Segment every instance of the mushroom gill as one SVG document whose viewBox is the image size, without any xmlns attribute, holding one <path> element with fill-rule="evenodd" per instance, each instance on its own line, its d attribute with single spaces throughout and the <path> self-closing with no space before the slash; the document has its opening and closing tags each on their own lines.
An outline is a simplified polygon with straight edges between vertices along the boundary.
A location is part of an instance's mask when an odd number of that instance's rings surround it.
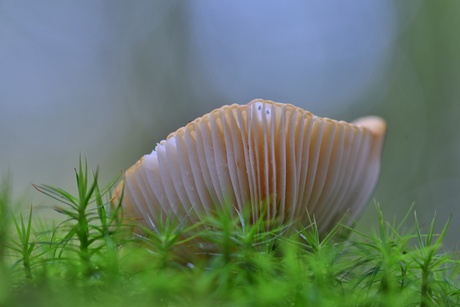
<svg viewBox="0 0 460 307">
<path fill-rule="evenodd" d="M 204 216 L 209 215 L 229 204 L 238 212 L 243 212 L 248 205 L 251 218 L 255 222 L 263 213 L 263 218 L 269 222 L 284 223 L 299 222 L 306 226 L 309 222 L 308 214 L 315 218 L 319 231 L 323 235 L 333 228 L 344 215 L 348 215 L 347 223 L 354 221 L 367 203 L 376 185 L 380 168 L 380 159 L 386 127 L 385 122 L 379 117 L 365 117 L 350 123 L 315 116 L 309 112 L 295 106 L 266 100 L 256 99 L 245 105 L 230 105 L 219 108 L 191 122 L 170 135 L 158 144 L 151 154 L 146 155 L 125 172 L 124 180 L 117 188 L 117 196 L 124 185 L 123 205 L 125 217 L 131 218 L 146 227 L 153 228 L 160 219 L 170 215 L 190 224 L 200 222 Z"/>
</svg>

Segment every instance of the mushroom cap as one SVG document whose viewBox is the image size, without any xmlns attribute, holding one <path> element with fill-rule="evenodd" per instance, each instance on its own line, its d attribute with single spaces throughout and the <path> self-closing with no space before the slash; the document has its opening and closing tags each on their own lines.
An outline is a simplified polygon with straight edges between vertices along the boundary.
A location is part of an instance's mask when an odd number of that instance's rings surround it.
<svg viewBox="0 0 460 307">
<path fill-rule="evenodd" d="M 386 126 L 380 117 L 363 117 L 351 123 L 318 117 L 307 111 L 289 104 L 278 103 L 268 100 L 256 99 L 245 105 L 234 104 L 221 107 L 193 121 L 169 135 L 166 140 L 161 141 L 151 153 L 142 157 L 137 163 L 125 172 L 124 181 L 118 186 L 117 191 L 121 190 L 124 184 L 124 199 L 125 217 L 132 218 L 149 228 L 154 228 L 158 220 L 171 215 L 182 222 L 196 223 L 230 204 L 236 213 L 249 209 L 252 221 L 259 219 L 263 211 L 263 218 L 270 222 L 283 223 L 299 222 L 306 226 L 310 221 L 309 215 L 316 220 L 320 234 L 324 235 L 336 225 L 344 215 L 348 215 L 347 223 L 353 222 L 366 205 L 376 185 L 380 169 L 380 161 Z"/>
</svg>

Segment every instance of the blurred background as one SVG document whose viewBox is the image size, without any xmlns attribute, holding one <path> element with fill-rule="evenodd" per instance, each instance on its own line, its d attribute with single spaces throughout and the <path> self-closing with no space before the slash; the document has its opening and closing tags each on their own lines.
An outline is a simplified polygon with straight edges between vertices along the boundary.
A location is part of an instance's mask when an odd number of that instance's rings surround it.
<svg viewBox="0 0 460 307">
<path fill-rule="evenodd" d="M 440 228 L 451 214 L 453 221 L 447 237 L 447 244 L 455 248 L 458 242 L 460 207 L 460 136 L 458 132 L 460 109 L 460 1 L 379 1 L 357 0 L 346 4 L 342 1 L 271 1 L 139 1 L 131 2 L 109 1 L 28 1 L 0 0 L 0 175 L 11 175 L 15 197 L 25 205 L 45 206 L 53 203 L 31 188 L 31 183 L 44 183 L 75 191 L 73 168 L 77 166 L 80 153 L 87 157 L 92 168 L 99 167 L 102 183 L 107 183 L 155 147 L 156 143 L 189 121 L 225 104 L 245 103 L 257 97 L 298 105 L 320 116 L 349 121 L 364 115 L 379 115 L 387 120 L 388 128 L 380 181 L 374 197 L 381 205 L 388 220 L 401 219 L 413 202 L 422 225 L 427 226 L 436 212 Z M 363 229 L 376 223 L 376 214 L 372 199 L 358 226 Z"/>
</svg>

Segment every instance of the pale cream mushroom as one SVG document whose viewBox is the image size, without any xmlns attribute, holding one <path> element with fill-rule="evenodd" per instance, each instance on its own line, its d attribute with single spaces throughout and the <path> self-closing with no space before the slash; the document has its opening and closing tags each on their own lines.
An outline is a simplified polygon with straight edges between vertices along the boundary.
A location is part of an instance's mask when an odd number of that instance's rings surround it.
<svg viewBox="0 0 460 307">
<path fill-rule="evenodd" d="M 230 203 L 235 212 L 244 212 L 245 206 L 250 206 L 251 217 L 254 221 L 259 218 L 261 212 L 265 212 L 264 219 L 269 222 L 284 223 L 299 222 L 306 226 L 309 221 L 307 213 L 316 220 L 320 233 L 324 235 L 345 215 L 349 215 L 348 223 L 353 222 L 365 206 L 374 190 L 380 170 L 380 161 L 386 126 L 384 121 L 377 117 L 365 117 L 350 123 L 319 117 L 292 105 L 257 99 L 245 105 L 235 105 L 224 106 L 191 122 L 170 135 L 158 144 L 151 154 L 146 155 L 125 172 L 124 180 L 117 189 L 124 187 L 123 205 L 126 216 L 150 228 L 154 228 L 160 218 L 170 215 L 189 224 L 200 222 L 203 218 Z"/>
</svg>

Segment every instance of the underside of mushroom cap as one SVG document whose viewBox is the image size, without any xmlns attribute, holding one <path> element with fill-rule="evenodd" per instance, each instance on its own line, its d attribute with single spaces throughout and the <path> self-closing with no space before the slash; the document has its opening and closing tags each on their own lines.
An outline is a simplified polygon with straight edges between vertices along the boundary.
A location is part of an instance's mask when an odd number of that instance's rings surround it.
<svg viewBox="0 0 460 307">
<path fill-rule="evenodd" d="M 321 233 L 327 233 L 346 213 L 350 217 L 349 222 L 353 221 L 362 210 L 374 190 L 380 170 L 380 159 L 386 127 L 384 121 L 377 117 L 365 117 L 351 123 L 318 117 L 309 112 L 295 106 L 256 98 L 246 105 L 230 105 L 219 108 L 193 121 L 169 135 L 166 140 L 161 141 L 151 153 L 143 157 L 132 167 L 125 172 L 124 182 L 120 184 L 119 191 L 124 183 L 123 205 L 126 209 L 126 215 L 140 221 L 144 226 L 152 228 L 160 219 L 173 215 L 180 221 L 196 223 L 230 204 L 236 213 L 249 209 L 253 222 L 262 216 L 269 223 L 309 223 L 308 214 L 314 217 Z"/>
</svg>

